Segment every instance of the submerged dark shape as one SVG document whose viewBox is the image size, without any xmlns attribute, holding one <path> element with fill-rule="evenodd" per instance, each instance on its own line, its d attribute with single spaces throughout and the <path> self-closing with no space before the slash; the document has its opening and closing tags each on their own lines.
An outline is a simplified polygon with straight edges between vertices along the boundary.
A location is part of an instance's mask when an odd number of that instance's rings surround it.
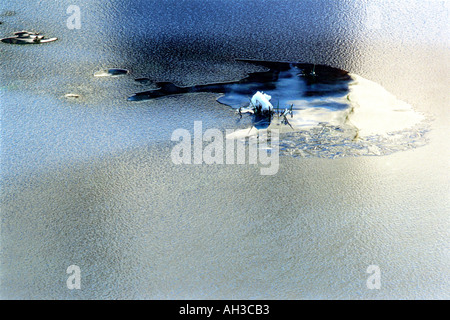
<svg viewBox="0 0 450 320">
<path fill-rule="evenodd" d="M 13 16 L 14 16 L 18 13 L 15 11 L 11 10 L 7 10 L 5 11 L 0 15 L 3 16 L 8 16 L 6 17 Z"/>
<path fill-rule="evenodd" d="M 114 75 L 118 75 L 127 74 L 128 72 L 128 70 L 124 69 L 114 68 L 110 68 L 112 69 L 108 69 L 108 73 Z"/>
<path fill-rule="evenodd" d="M 110 68 L 108 69 L 99 71 L 94 74 L 94 76 L 101 77 L 111 77 L 111 76 L 115 77 L 128 74 L 130 72 L 126 69 L 118 68 Z"/>
<path fill-rule="evenodd" d="M 38 33 L 27 31 L 20 31 L 14 33 L 14 36 L 1 39 L 0 40 L 1 41 L 5 43 L 14 44 L 38 44 L 56 41 L 58 39 L 56 38 L 45 38 L 45 36 L 41 35 Z"/>
<path fill-rule="evenodd" d="M 274 115 L 273 112 L 256 112 L 256 113 L 252 115 L 252 120 L 253 126 L 259 130 L 265 129 L 269 127 L 271 123 L 273 115 Z"/>
<path fill-rule="evenodd" d="M 146 77 L 142 77 L 140 78 L 136 78 L 135 81 L 140 83 L 143 84 L 148 84 L 152 83 L 152 80 Z"/>
<path fill-rule="evenodd" d="M 272 102 L 274 106 L 279 106 L 283 108 L 289 105 L 293 104 L 294 109 L 301 107 L 301 104 L 294 103 L 306 97 L 343 96 L 348 92 L 348 84 L 351 79 L 350 75 L 346 71 L 324 65 L 318 65 L 299 63 L 277 62 L 250 60 L 237 60 L 266 67 L 268 71 L 251 73 L 246 78 L 236 81 L 198 85 L 186 87 L 178 86 L 170 82 L 156 82 L 158 89 L 151 90 L 137 93 L 127 99 L 130 101 L 140 101 L 163 97 L 177 94 L 201 92 L 220 93 L 225 94 L 216 101 L 237 108 L 248 106 L 251 96 L 258 91 L 263 91 L 270 94 L 274 99 Z"/>
</svg>

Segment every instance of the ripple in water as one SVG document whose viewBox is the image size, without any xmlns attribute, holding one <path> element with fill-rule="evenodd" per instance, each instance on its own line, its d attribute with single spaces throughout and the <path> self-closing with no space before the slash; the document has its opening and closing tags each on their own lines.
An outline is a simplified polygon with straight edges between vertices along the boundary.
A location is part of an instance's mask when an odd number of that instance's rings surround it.
<svg viewBox="0 0 450 320">
<path fill-rule="evenodd" d="M 137 93 L 127 99 L 131 101 L 143 101 L 178 94 L 197 92 L 210 92 L 224 94 L 216 101 L 239 110 L 240 118 L 251 117 L 253 126 L 235 132 L 227 137 L 249 143 L 247 137 L 266 134 L 272 129 L 280 130 L 280 150 L 281 154 L 305 157 L 333 158 L 347 156 L 376 155 L 385 155 L 421 146 L 426 143 L 425 135 L 428 129 L 423 115 L 417 112 L 407 103 L 398 99 L 378 84 L 357 75 L 335 68 L 323 65 L 245 60 L 240 60 L 266 67 L 268 71 L 251 73 L 246 78 L 233 82 L 217 83 L 187 87 L 180 87 L 168 82 L 157 82 L 158 89 Z M 250 105 L 251 98 L 258 90 L 271 96 L 271 102 L 275 109 L 271 116 L 262 116 L 254 114 Z M 286 116 L 282 115 L 285 110 L 293 110 Z"/>
</svg>

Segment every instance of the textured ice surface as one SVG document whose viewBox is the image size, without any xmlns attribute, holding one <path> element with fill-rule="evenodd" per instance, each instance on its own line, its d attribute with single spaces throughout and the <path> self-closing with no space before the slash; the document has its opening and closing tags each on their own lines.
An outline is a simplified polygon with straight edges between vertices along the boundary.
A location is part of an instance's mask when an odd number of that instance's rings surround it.
<svg viewBox="0 0 450 320">
<path fill-rule="evenodd" d="M 0 2 L 2 37 L 20 29 L 37 30 L 62 39 L 46 46 L 1 45 L 1 208 L 0 297 L 10 299 L 416 299 L 449 299 L 449 229 L 449 138 L 448 1 L 227 0 L 122 0 L 78 2 L 82 13 L 82 30 L 70 30 L 65 27 L 65 9 L 74 1 L 5 1 Z M 166 143 L 175 129 L 191 129 L 194 121 L 202 120 L 205 128 L 228 128 L 238 117 L 232 108 L 214 102 L 218 95 L 197 93 L 140 103 L 127 102 L 124 98 L 145 88 L 133 78 L 143 77 L 190 86 L 201 83 L 235 81 L 262 69 L 233 61 L 236 57 L 280 61 L 302 61 L 335 66 L 373 81 L 419 111 L 433 116 L 426 146 L 384 156 L 329 158 L 281 156 L 278 175 L 263 177 L 255 166 L 175 166 L 170 160 L 171 145 Z M 110 79 L 93 78 L 93 72 L 113 66 L 130 70 L 133 76 Z M 82 290 L 67 290 L 67 266 L 75 264 L 81 268 Z M 375 264 L 381 268 L 381 290 L 368 290 L 366 267 Z M 318 140 L 322 127 L 291 133 Z M 369 27 L 371 9 L 378 7 L 381 20 Z M 326 127 L 330 136 L 342 141 L 342 133 Z M 251 121 L 243 117 L 237 127 L 247 129 Z M 71 100 L 63 96 L 68 93 L 80 94 L 80 98 Z M 299 137 L 294 137 L 292 150 L 298 152 Z M 254 13 L 255 19 L 249 19 L 248 11 Z"/>
</svg>

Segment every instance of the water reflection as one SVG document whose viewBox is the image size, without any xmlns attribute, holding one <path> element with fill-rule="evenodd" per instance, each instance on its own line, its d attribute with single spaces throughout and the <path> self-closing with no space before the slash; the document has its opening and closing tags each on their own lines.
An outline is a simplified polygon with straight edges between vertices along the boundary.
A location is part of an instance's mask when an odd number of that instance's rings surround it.
<svg viewBox="0 0 450 320">
<path fill-rule="evenodd" d="M 349 109 L 350 105 L 344 100 L 335 100 L 346 96 L 349 92 L 349 84 L 352 79 L 346 71 L 323 65 L 245 60 L 240 60 L 266 67 L 267 71 L 250 73 L 246 78 L 237 81 L 181 87 L 169 82 L 157 82 L 157 89 L 137 93 L 127 99 L 131 101 L 140 101 L 154 99 L 176 94 L 202 92 L 219 93 L 224 94 L 216 101 L 239 110 L 239 114 L 251 112 L 254 126 L 259 129 L 267 129 L 274 117 L 282 117 L 283 123 L 292 127 L 286 117 L 284 110 L 289 109 L 291 116 L 293 111 L 306 110 L 312 108 L 323 111 L 340 112 Z M 275 98 L 272 102 L 274 108 L 273 112 L 264 114 L 257 110 L 251 110 L 251 98 L 256 91 L 261 91 Z"/>
<path fill-rule="evenodd" d="M 348 93 L 348 84 L 351 79 L 348 72 L 335 68 L 323 65 L 245 60 L 239 60 L 267 67 L 269 71 L 251 73 L 245 78 L 237 81 L 221 83 L 216 83 L 186 87 L 181 87 L 169 82 L 157 82 L 158 89 L 136 93 L 127 100 L 134 101 L 139 101 L 157 98 L 175 94 L 201 92 L 223 93 L 225 95 L 218 99 L 219 102 L 230 106 L 234 108 L 238 108 L 248 106 L 250 97 L 257 91 L 263 91 L 277 98 L 277 105 L 281 107 L 287 105 L 294 104 L 294 108 L 299 109 L 303 108 L 303 102 L 306 97 L 325 97 L 342 96 Z M 322 105 L 327 106 L 326 102 Z"/>
</svg>

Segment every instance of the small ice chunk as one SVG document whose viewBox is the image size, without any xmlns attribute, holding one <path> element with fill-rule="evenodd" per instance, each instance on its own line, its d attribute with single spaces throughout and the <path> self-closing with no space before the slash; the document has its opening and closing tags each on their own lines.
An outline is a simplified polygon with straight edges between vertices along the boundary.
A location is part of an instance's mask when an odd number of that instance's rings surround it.
<svg viewBox="0 0 450 320">
<path fill-rule="evenodd" d="M 79 98 L 80 96 L 80 95 L 72 93 L 65 94 L 65 97 L 68 98 Z"/>
<path fill-rule="evenodd" d="M 253 107 L 257 108 L 261 107 L 261 110 L 264 111 L 268 111 L 273 110 L 273 107 L 271 103 L 270 102 L 271 96 L 259 91 L 258 92 L 254 94 L 251 100 Z"/>
<path fill-rule="evenodd" d="M 94 73 L 94 76 L 99 77 L 117 77 L 123 75 L 125 75 L 129 73 L 129 71 L 125 69 L 113 68 L 109 68 L 111 69 L 102 70 Z"/>
</svg>

